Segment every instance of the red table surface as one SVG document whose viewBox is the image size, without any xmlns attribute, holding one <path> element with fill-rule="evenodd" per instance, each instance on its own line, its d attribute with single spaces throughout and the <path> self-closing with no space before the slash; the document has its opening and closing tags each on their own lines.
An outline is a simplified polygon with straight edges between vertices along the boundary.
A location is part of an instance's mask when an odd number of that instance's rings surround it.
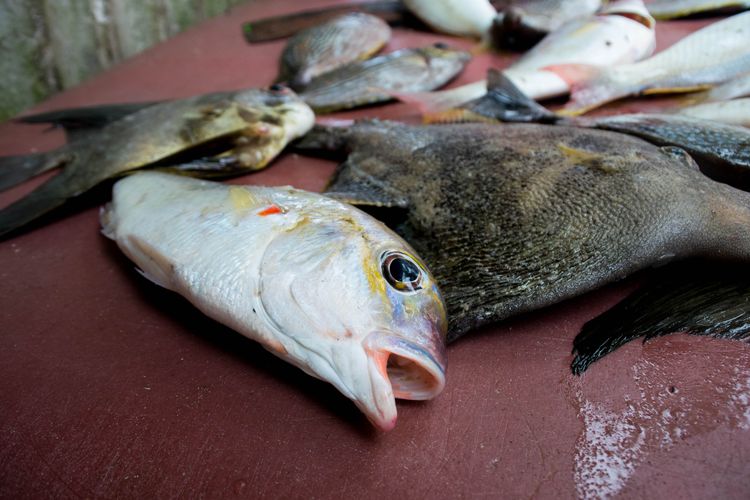
<svg viewBox="0 0 750 500">
<path fill-rule="evenodd" d="M 475 332 L 449 347 L 448 383 L 444 392 L 432 402 L 398 402 L 399 420 L 393 432 L 379 433 L 338 391 L 281 361 L 253 342 L 202 316 L 185 300 L 142 279 L 114 244 L 99 234 L 98 205 L 107 199 L 105 191 L 67 209 L 64 217 L 0 244 L 0 497 L 259 497 L 314 498 L 396 497 L 417 498 L 585 497 L 600 496 L 690 498 L 748 498 L 750 494 L 750 348 L 744 344 L 676 334 L 647 343 L 633 342 L 595 365 L 581 378 L 570 374 L 572 340 L 584 322 L 607 309 L 637 285 L 637 277 L 545 310 Z M 332 2 L 255 1 L 188 31 L 75 88 L 50 98 L 33 111 L 89 104 L 174 98 L 212 91 L 267 85 L 274 78 L 283 41 L 248 46 L 239 34 L 242 21 Z M 335 166 L 332 162 L 286 154 L 264 171 L 233 180 L 238 183 L 281 185 L 320 190 Z M 8 123 L 0 125 L 0 154 L 17 154 L 52 148 L 63 143 L 62 133 Z M 510 57 L 485 54 L 474 59 L 453 86 L 482 78 L 488 65 L 507 66 Z M 662 49 L 709 20 L 660 23 L 657 36 Z M 387 50 L 432 43 L 449 37 L 396 29 Z M 409 106 L 396 104 L 336 115 L 345 118 L 367 116 L 416 118 Z M 21 196 L 42 180 L 38 179 L 0 195 L 1 205 Z M 663 101 L 653 99 L 618 104 L 617 109 L 657 108 Z M 469 48 L 471 41 L 451 39 L 451 43 Z"/>
</svg>

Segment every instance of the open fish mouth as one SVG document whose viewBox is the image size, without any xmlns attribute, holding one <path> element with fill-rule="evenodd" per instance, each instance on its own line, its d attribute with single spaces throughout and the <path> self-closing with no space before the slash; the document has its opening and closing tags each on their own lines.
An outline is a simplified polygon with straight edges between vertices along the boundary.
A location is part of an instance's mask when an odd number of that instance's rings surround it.
<svg viewBox="0 0 750 500">
<path fill-rule="evenodd" d="M 366 337 L 363 343 L 368 359 L 369 384 L 363 393 L 352 398 L 373 424 L 382 430 L 390 430 L 395 426 L 396 420 L 395 398 L 414 400 L 426 400 L 437 396 L 445 387 L 445 359 L 442 341 L 434 351 L 391 332 L 375 331 Z"/>
</svg>

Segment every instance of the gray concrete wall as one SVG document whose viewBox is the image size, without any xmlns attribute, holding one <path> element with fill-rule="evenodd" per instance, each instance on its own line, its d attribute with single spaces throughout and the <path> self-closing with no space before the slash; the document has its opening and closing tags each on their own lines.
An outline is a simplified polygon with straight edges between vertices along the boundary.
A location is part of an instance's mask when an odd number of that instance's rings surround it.
<svg viewBox="0 0 750 500">
<path fill-rule="evenodd" d="M 0 122 L 53 93 L 78 83 L 90 76 L 171 36 L 200 21 L 221 13 L 230 7 L 247 0 L 0 0 Z"/>
</svg>

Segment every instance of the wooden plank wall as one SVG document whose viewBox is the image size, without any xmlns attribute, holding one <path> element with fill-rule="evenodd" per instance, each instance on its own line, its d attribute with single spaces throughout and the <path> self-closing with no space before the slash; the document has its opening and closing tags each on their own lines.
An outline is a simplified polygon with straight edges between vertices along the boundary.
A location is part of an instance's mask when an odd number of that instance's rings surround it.
<svg viewBox="0 0 750 500">
<path fill-rule="evenodd" d="M 53 93 L 78 83 L 90 76 L 171 36 L 200 21 L 221 13 L 230 7 L 247 0 L 0 0 L 0 122 Z"/>
</svg>

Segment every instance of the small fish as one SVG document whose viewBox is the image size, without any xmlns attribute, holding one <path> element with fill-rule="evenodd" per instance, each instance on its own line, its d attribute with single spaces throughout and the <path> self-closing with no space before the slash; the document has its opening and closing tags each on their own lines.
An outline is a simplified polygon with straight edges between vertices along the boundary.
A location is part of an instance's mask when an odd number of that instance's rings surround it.
<svg viewBox="0 0 750 500">
<path fill-rule="evenodd" d="M 101 212 L 103 230 L 140 269 L 141 274 L 156 284 L 180 294 L 208 316 L 261 343 L 267 350 L 315 377 L 327 381 L 352 400 L 377 428 L 389 431 L 396 423 L 395 398 L 420 400 L 431 399 L 442 391 L 445 381 L 445 308 L 435 281 L 411 248 L 385 226 L 357 209 L 321 195 L 288 187 L 232 186 L 156 172 L 140 172 L 119 181 L 114 188 L 112 202 Z"/>
<path fill-rule="evenodd" d="M 472 56 L 467 52 L 451 49 L 443 44 L 439 43 L 432 46 L 416 49 L 404 49 L 361 62 L 350 64 L 327 73 L 311 81 L 299 96 L 318 113 L 326 113 L 391 100 L 394 94 L 432 90 L 443 86 L 461 72 Z"/>
<path fill-rule="evenodd" d="M 573 127 L 530 124 L 497 125 L 473 124 L 414 126 L 382 121 L 364 121 L 342 128 L 316 126 L 296 147 L 300 149 L 323 147 L 349 152 L 327 189 L 329 195 L 355 204 L 400 207 L 403 219 L 393 219 L 393 225 L 429 265 L 443 293 L 449 315 L 448 341 L 454 340 L 474 328 L 546 306 L 583 293 L 647 267 L 675 259 L 697 256 L 750 262 L 750 194 L 713 181 L 702 174 L 687 154 L 657 147 L 637 138 L 612 132 Z"/>
<path fill-rule="evenodd" d="M 750 8 L 750 1 L 744 0 L 652 0 L 648 5 L 649 10 L 654 17 L 659 20 L 666 20 L 708 13 L 721 14 Z"/>
<path fill-rule="evenodd" d="M 649 15 L 641 0 L 621 0 L 610 4 L 601 12 L 596 15 L 570 21 L 546 37 L 532 49 L 505 70 L 505 74 L 528 96 L 537 100 L 567 94 L 570 90 L 571 80 L 562 78 L 552 71 L 541 69 L 551 66 L 563 64 L 580 64 L 606 66 L 634 62 L 652 54 L 655 46 L 655 22 Z M 481 81 L 444 91 L 418 94 L 404 94 L 398 98 L 417 104 L 424 113 L 430 115 L 455 107 L 484 95 L 487 90 L 487 80 Z"/>
<path fill-rule="evenodd" d="M 499 14 L 493 21 L 491 32 L 492 45 L 496 47 L 522 50 L 531 47 L 547 35 L 555 31 L 568 22 L 585 18 L 594 14 L 601 6 L 601 0 L 505 0 L 498 5 Z"/>
<path fill-rule="evenodd" d="M 631 95 L 695 91 L 721 83 L 750 70 L 750 11 L 719 21 L 693 33 L 648 59 L 635 63 L 600 70 L 596 68 L 591 69 L 592 78 L 573 86 L 571 100 L 563 112 L 569 115 L 581 114 L 614 100 Z M 564 77 L 566 72 L 578 79 L 580 73 L 586 69 L 580 66 L 567 66 L 560 65 L 550 69 Z"/>
<path fill-rule="evenodd" d="M 659 271 L 653 279 L 612 308 L 584 325 L 574 341 L 574 359 L 571 366 L 574 374 L 581 374 L 594 362 L 634 339 L 644 336 L 644 342 L 656 337 L 677 332 L 739 340 L 750 340 L 750 267 L 735 264 L 721 266 L 711 262 L 693 262 L 671 265 Z"/>
<path fill-rule="evenodd" d="M 281 70 L 276 82 L 285 82 L 295 90 L 300 91 L 313 79 L 324 73 L 353 62 L 366 59 L 379 51 L 390 40 L 391 30 L 387 23 L 374 16 L 362 13 L 349 13 L 333 19 L 325 23 L 307 29 L 298 33 L 289 39 L 282 53 L 280 61 Z"/>
<path fill-rule="evenodd" d="M 683 108 L 678 111 L 678 114 L 686 116 L 716 121 L 727 124 L 746 127 L 750 127 L 750 98 L 743 98 L 729 101 L 704 103 Z"/>
<path fill-rule="evenodd" d="M 248 43 L 259 43 L 289 37 L 301 31 L 329 21 L 339 16 L 353 12 L 361 12 L 376 16 L 391 24 L 413 24 L 415 20 L 400 0 L 375 0 L 306 10 L 293 13 L 250 21 L 243 24 L 243 33 Z"/>
<path fill-rule="evenodd" d="M 59 149 L 41 154 L 0 158 L 0 186 L 6 188 L 44 171 L 62 166 L 62 171 L 23 198 L 0 210 L 0 236 L 17 229 L 63 204 L 69 199 L 84 193 L 103 181 L 133 170 L 149 166 L 167 167 L 191 160 L 195 161 L 178 169 L 187 173 L 193 170 L 197 175 L 214 176 L 237 174 L 263 168 L 292 140 L 302 135 L 312 127 L 315 118 L 312 110 L 288 88 L 273 90 L 252 89 L 243 91 L 210 94 L 152 105 L 127 116 Z"/>
<path fill-rule="evenodd" d="M 494 18 L 498 13 L 488 0 L 403 0 L 406 7 L 425 23 L 437 31 L 445 34 L 483 38 L 487 37 Z"/>
</svg>

